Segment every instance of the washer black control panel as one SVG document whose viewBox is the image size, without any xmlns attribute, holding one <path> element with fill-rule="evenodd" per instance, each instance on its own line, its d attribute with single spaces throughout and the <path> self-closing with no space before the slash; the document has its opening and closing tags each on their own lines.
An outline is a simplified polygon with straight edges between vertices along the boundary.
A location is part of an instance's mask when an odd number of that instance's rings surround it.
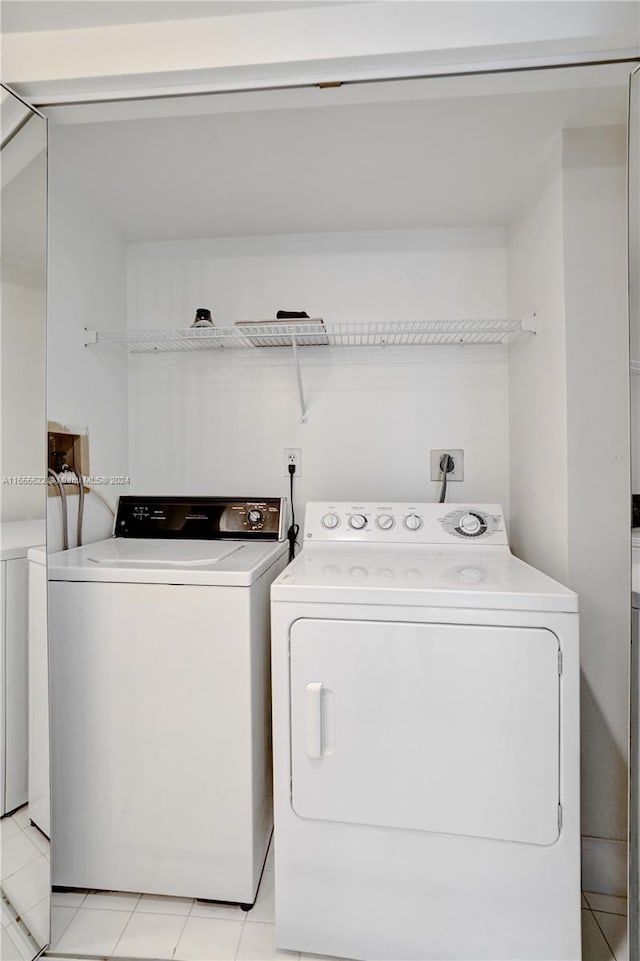
<svg viewBox="0 0 640 961">
<path fill-rule="evenodd" d="M 285 513 L 285 500 L 280 498 L 167 497 L 147 496 L 139 497 L 127 495 L 119 499 L 114 535 L 121 537 L 177 539 L 233 539 L 284 540 Z"/>
</svg>

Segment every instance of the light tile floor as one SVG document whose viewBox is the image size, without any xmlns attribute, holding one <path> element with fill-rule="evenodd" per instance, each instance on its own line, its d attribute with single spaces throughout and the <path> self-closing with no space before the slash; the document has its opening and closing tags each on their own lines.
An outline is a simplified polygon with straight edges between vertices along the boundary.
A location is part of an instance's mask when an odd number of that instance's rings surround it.
<svg viewBox="0 0 640 961">
<path fill-rule="evenodd" d="M 2 904 L 2 925 L 0 949 L 0 957 L 5 961 L 17 961 L 34 956 L 33 944 L 46 945 L 49 935 L 49 907 L 50 883 L 49 841 L 30 822 L 26 805 L 13 814 L 0 820 L 0 871 L 2 888 L 12 907 Z"/>
<path fill-rule="evenodd" d="M 273 853 L 270 849 L 257 900 L 253 910 L 246 914 L 237 906 L 204 903 L 187 899 L 90 891 L 54 892 L 51 901 L 52 935 L 50 953 L 80 959 L 86 956 L 142 958 L 182 961 L 312 961 L 323 961 L 320 957 L 276 950 L 274 936 L 274 892 Z M 27 809 L 23 808 L 13 816 L 0 821 L 2 845 L 2 883 L 17 900 L 26 922 L 38 927 L 45 927 L 48 898 L 43 895 L 42 883 L 36 880 L 34 866 L 48 859 L 48 844 L 38 830 L 30 826 Z M 625 899 L 585 892 L 582 901 L 583 961 L 628 961 Z M 3 907 L 1 957 L 4 961 L 22 961 L 28 955 L 25 938 L 12 913 Z"/>
<path fill-rule="evenodd" d="M 179 898 L 166 898 L 148 895 L 130 895 L 89 892 L 54 892 L 52 896 L 52 954 L 77 955 L 81 954 L 170 959 L 179 961 L 265 961 L 276 959 L 300 959 L 298 953 L 278 951 L 275 947 L 273 857 L 270 849 L 257 899 L 253 909 L 246 914 L 238 906 L 208 903 Z"/>
<path fill-rule="evenodd" d="M 625 898 L 594 893 L 584 892 L 583 897 L 582 923 L 583 939 L 583 961 L 629 961 L 627 926 L 627 902 Z"/>
<path fill-rule="evenodd" d="M 54 923 L 61 933 L 57 943 L 52 944 L 52 953 L 77 954 L 82 952 L 120 956 L 171 959 L 182 961 L 272 961 L 288 959 L 299 961 L 322 961 L 319 957 L 277 950 L 275 946 L 272 897 L 263 887 L 272 883 L 272 872 L 265 872 L 256 908 L 262 920 L 253 920 L 251 911 L 246 917 L 239 909 L 193 902 L 187 915 L 161 912 L 161 903 L 155 903 L 153 913 L 145 914 L 142 897 L 131 913 L 109 908 L 95 909 L 54 904 Z M 607 911 L 593 909 L 586 899 L 582 911 L 583 933 L 583 961 L 628 961 L 626 922 L 626 900 L 621 898 L 606 905 Z M 166 907 L 169 912 L 176 911 L 171 899 L 167 899 Z M 98 917 L 100 910 L 111 915 L 108 920 Z M 594 898 L 593 905 L 597 904 L 597 895 L 586 895 L 587 899 Z M 61 894 L 55 896 L 61 902 Z"/>
</svg>

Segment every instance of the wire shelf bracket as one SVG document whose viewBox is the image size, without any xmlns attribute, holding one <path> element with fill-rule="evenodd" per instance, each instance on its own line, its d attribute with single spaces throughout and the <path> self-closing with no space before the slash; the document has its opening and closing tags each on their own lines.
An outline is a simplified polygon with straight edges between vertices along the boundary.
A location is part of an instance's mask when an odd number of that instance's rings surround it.
<svg viewBox="0 0 640 961">
<path fill-rule="evenodd" d="M 301 415 L 300 418 L 300 422 L 305 425 L 308 421 L 308 418 L 304 393 L 297 343 L 295 335 L 292 335 L 291 342 L 295 366 L 296 368 L 297 383 Z"/>
</svg>

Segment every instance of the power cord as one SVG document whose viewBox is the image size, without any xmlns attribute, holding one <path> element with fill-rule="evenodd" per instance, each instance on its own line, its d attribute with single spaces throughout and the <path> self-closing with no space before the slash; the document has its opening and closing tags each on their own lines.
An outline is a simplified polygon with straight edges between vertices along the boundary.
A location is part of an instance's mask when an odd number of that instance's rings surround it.
<svg viewBox="0 0 640 961">
<path fill-rule="evenodd" d="M 289 464 L 288 469 L 290 477 L 290 492 L 291 514 L 291 524 L 288 530 L 287 535 L 289 543 L 289 562 L 293 561 L 295 554 L 295 548 L 297 544 L 297 539 L 299 531 L 299 526 L 295 521 L 294 498 L 294 476 L 296 472 L 296 464 Z"/>
<path fill-rule="evenodd" d="M 449 454 L 445 454 L 441 457 L 439 466 L 442 473 L 442 482 L 439 503 L 444 503 L 446 498 L 447 484 L 447 475 L 453 471 L 455 466 L 453 458 Z"/>
</svg>

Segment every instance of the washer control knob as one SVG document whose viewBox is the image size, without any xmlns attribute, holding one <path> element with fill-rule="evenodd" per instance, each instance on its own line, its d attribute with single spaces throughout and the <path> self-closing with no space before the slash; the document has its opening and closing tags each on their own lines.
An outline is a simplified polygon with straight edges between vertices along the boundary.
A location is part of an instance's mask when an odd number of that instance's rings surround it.
<svg viewBox="0 0 640 961">
<path fill-rule="evenodd" d="M 470 512 L 462 515 L 458 522 L 457 529 L 459 533 L 468 536 L 476 536 L 483 533 L 486 529 L 486 524 L 482 516 L 478 514 Z"/>
<path fill-rule="evenodd" d="M 365 528 L 367 524 L 367 519 L 364 515 L 360 514 L 353 514 L 349 519 L 349 524 L 352 529 L 357 530 L 361 530 Z"/>
<path fill-rule="evenodd" d="M 393 516 L 388 514 L 383 514 L 377 517 L 376 523 L 379 529 L 385 531 L 391 530 L 395 526 L 395 522 Z"/>
<path fill-rule="evenodd" d="M 332 530 L 338 527 L 339 523 L 339 516 L 335 513 L 326 513 L 322 519 L 322 526 L 329 530 Z"/>
<path fill-rule="evenodd" d="M 404 525 L 407 530 L 411 531 L 415 531 L 419 530 L 422 526 L 422 519 L 416 514 L 411 513 L 407 515 L 404 519 Z"/>
<path fill-rule="evenodd" d="M 255 525 L 261 523 L 263 519 L 263 512 L 258 509 L 250 509 L 248 512 L 247 517 L 250 523 Z"/>
</svg>

